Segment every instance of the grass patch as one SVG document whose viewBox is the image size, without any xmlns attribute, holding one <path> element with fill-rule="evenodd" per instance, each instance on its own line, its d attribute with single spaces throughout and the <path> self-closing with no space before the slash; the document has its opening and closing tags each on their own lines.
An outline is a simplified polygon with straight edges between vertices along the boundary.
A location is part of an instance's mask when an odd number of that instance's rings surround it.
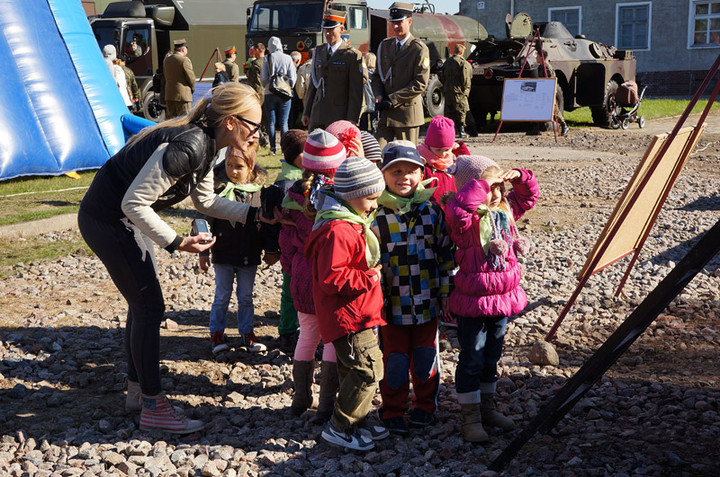
<svg viewBox="0 0 720 477">
<path fill-rule="evenodd" d="M 638 116 L 645 116 L 646 120 L 650 120 L 660 118 L 678 116 L 682 114 L 689 103 L 689 100 L 673 99 L 649 99 L 645 98 L 638 111 Z M 565 112 L 564 117 L 566 121 L 570 126 L 579 127 L 586 127 L 593 126 L 591 112 L 589 107 L 582 107 L 570 112 Z M 693 108 L 693 113 L 700 113 L 707 106 L 707 100 L 699 100 Z M 716 101 L 711 108 L 712 112 L 720 110 L 720 105 Z"/>
<path fill-rule="evenodd" d="M 44 261 L 53 260 L 75 253 L 92 254 L 92 253 L 80 236 L 79 232 L 73 232 L 71 239 L 51 240 L 41 236 L 25 239 L 1 240 L 0 245 L 4 251 L 0 256 L 0 279 L 3 279 L 12 274 L 15 266 L 21 263 L 27 264 Z"/>
<path fill-rule="evenodd" d="M 19 178 L 0 182 L 0 225 L 5 225 L 41 219 L 68 213 L 76 213 L 80 203 L 87 189 L 95 176 L 96 171 L 79 172 L 80 179 L 74 179 L 66 176 L 46 177 L 33 177 Z"/>
</svg>

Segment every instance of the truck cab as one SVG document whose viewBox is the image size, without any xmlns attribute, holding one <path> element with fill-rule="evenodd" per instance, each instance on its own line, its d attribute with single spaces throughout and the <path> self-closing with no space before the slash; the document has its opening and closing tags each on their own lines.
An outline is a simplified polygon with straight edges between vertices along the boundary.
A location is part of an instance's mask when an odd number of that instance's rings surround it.
<svg viewBox="0 0 720 477">
<path fill-rule="evenodd" d="M 282 41 L 284 53 L 289 53 L 297 50 L 303 58 L 303 62 L 310 58 L 312 48 L 325 42 L 321 25 L 326 1 L 322 0 L 293 1 L 289 0 L 259 0 L 254 3 L 253 8 L 247 11 L 248 30 L 246 37 L 245 54 L 258 43 L 263 43 L 267 46 L 269 38 L 274 35 Z M 347 22 L 344 28 L 350 43 L 364 53 L 368 52 L 368 19 L 369 11 L 365 2 L 346 2 L 341 1 L 332 3 L 332 8 L 347 11 Z"/>
</svg>

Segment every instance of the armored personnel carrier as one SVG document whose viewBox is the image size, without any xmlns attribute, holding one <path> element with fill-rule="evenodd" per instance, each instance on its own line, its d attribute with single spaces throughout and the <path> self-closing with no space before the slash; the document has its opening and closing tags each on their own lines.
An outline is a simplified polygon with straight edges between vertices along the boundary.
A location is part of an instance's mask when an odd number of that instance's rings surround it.
<svg viewBox="0 0 720 477">
<path fill-rule="evenodd" d="M 561 22 L 533 22 L 527 13 L 519 13 L 513 20 L 508 18 L 507 38 L 500 40 L 491 38 L 477 42 L 475 49 L 468 59 L 473 67 L 473 78 L 469 101 L 471 110 L 479 125 L 485 124 L 488 113 L 492 119 L 501 108 L 503 85 L 504 78 L 519 78 L 522 69 L 522 77 L 545 77 L 545 72 L 537 50 L 542 48 L 555 73 L 564 101 L 564 110 L 569 111 L 585 106 L 590 107 L 594 124 L 601 127 L 609 127 L 620 109 L 614 97 L 619 85 L 626 81 L 635 81 L 636 59 L 631 51 L 618 49 L 587 39 L 582 35 L 574 37 Z M 539 38 L 533 36 L 539 30 Z"/>
</svg>

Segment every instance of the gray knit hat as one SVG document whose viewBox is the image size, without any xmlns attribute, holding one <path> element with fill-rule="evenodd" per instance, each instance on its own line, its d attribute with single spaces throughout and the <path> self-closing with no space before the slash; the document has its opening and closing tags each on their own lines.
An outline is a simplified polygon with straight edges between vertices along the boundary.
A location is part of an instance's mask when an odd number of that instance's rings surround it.
<svg viewBox="0 0 720 477">
<path fill-rule="evenodd" d="M 457 158 L 453 172 L 456 189 L 459 191 L 469 182 L 473 179 L 480 179 L 481 174 L 490 166 L 499 167 L 497 163 L 488 157 L 477 155 L 462 155 Z"/>
<path fill-rule="evenodd" d="M 334 192 L 337 197 L 344 200 L 368 196 L 381 192 L 385 189 L 385 183 L 381 172 L 378 167 L 366 158 L 356 157 L 349 157 L 340 165 L 335 174 L 334 179 Z"/>
<path fill-rule="evenodd" d="M 366 131 L 361 131 L 361 140 L 364 152 L 365 157 L 370 161 L 377 162 L 382 160 L 382 155 L 380 147 L 378 142 L 373 135 Z"/>
</svg>

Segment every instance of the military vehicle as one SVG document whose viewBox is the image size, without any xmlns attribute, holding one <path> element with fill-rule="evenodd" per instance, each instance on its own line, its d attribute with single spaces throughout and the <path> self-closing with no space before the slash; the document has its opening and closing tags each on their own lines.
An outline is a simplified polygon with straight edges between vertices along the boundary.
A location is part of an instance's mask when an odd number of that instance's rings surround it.
<svg viewBox="0 0 720 477">
<path fill-rule="evenodd" d="M 247 26 L 243 8 L 250 4 L 248 0 L 144 0 L 114 2 L 108 4 L 102 15 L 89 17 L 90 23 L 100 47 L 110 44 L 115 45 L 118 53 L 127 57 L 127 65 L 135 74 L 143 97 L 142 112 L 146 118 L 157 121 L 165 117 L 160 94 L 160 85 L 153 81 L 154 74 L 162 68 L 162 63 L 166 53 L 172 50 L 173 41 L 182 38 L 187 40 L 189 49 L 188 56 L 192 62 L 196 75 L 200 75 L 212 57 L 215 48 L 221 49 L 234 44 L 242 51 L 241 45 Z M 211 81 L 214 74 L 211 68 L 209 75 Z M 133 39 L 138 47 L 133 49 Z"/>
<path fill-rule="evenodd" d="M 488 113 L 493 117 L 501 108 L 504 78 L 518 78 L 522 69 L 522 77 L 544 77 L 545 73 L 536 51 L 541 47 L 547 54 L 547 59 L 554 69 L 564 102 L 563 110 L 570 111 L 585 106 L 590 107 L 594 124 L 601 127 L 609 127 L 620 109 L 614 97 L 619 85 L 626 81 L 635 80 L 636 60 L 632 51 L 621 50 L 585 39 L 583 35 L 574 38 L 561 22 L 535 22 L 525 13 L 519 13 L 512 21 L 508 18 L 508 38 L 500 40 L 493 38 L 477 42 L 476 48 L 468 59 L 473 67 L 473 77 L 469 104 L 478 125 L 485 124 Z M 536 28 L 539 32 L 539 39 L 532 40 Z"/>
<path fill-rule="evenodd" d="M 257 0 L 248 11 L 248 30 L 246 36 L 246 53 L 258 42 L 266 44 L 271 36 L 279 37 L 287 54 L 296 49 L 303 57 L 303 61 L 309 58 L 313 47 L 325 42 L 321 26 L 324 9 L 329 7 L 347 12 L 346 26 L 347 40 L 364 54 L 369 51 L 376 52 L 382 39 L 393 36 L 388 10 L 368 8 L 366 1 L 350 0 Z M 431 75 L 424 99 L 430 117 L 444 113 L 444 101 L 442 95 L 442 84 L 435 73 L 443 60 L 450 56 L 455 45 L 462 42 L 469 50 L 471 44 L 487 38 L 487 32 L 481 24 L 472 18 L 462 16 L 436 13 L 433 5 L 427 2 L 415 5 L 411 30 L 412 34 L 426 43 L 430 53 Z M 388 0 L 389 6 L 393 0 Z"/>
</svg>

